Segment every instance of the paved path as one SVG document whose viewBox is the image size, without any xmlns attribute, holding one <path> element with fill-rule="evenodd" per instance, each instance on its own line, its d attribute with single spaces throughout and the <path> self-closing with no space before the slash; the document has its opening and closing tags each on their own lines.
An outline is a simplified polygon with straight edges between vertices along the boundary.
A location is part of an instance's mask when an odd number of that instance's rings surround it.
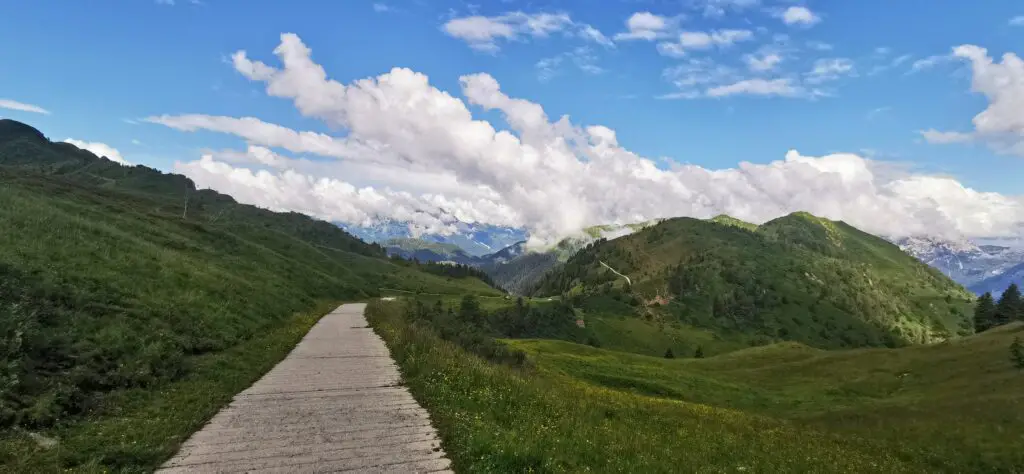
<svg viewBox="0 0 1024 474">
<path fill-rule="evenodd" d="M 400 375 L 382 340 L 369 328 L 363 315 L 365 304 L 348 304 L 340 307 L 320 320 L 287 357 L 252 386 L 240 393 L 199 431 L 186 441 L 179 452 L 157 472 L 170 473 L 278 472 L 282 473 L 345 472 L 402 473 L 448 471 L 450 464 L 426 413 L 400 383 Z"/>
</svg>

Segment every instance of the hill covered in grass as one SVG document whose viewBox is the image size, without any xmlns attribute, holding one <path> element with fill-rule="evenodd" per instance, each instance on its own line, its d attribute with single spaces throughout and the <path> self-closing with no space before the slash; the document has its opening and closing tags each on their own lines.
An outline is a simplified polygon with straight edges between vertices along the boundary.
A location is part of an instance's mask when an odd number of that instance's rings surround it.
<svg viewBox="0 0 1024 474">
<path fill-rule="evenodd" d="M 562 341 L 507 339 L 498 347 L 487 336 L 502 329 L 494 323 L 516 313 L 514 308 L 479 318 L 461 318 L 462 310 L 453 308 L 446 318 L 423 318 L 423 310 L 403 310 L 402 303 L 371 303 L 368 321 L 386 341 L 416 399 L 429 410 L 457 470 L 473 472 L 883 472 L 1015 472 L 1024 461 L 1018 442 L 1024 431 L 1021 406 L 1024 401 L 1024 375 L 1009 362 L 1009 343 L 1024 333 L 1018 324 L 944 343 L 900 348 L 827 351 L 792 342 L 745 349 L 703 359 L 651 357 Z M 561 325 L 549 325 L 539 337 L 563 337 Z M 476 331 L 451 331 L 467 325 L 478 327 Z M 565 319 L 556 309 L 551 318 Z"/>
<path fill-rule="evenodd" d="M 671 219 L 616 240 L 598 240 L 572 256 L 564 265 L 544 275 L 533 292 L 536 296 L 565 294 L 581 302 L 606 296 L 631 304 L 633 314 L 670 324 L 676 322 L 715 332 L 725 338 L 743 336 L 757 344 L 789 339 L 824 348 L 897 345 L 935 341 L 972 333 L 968 311 L 974 296 L 939 272 L 902 252 L 897 246 L 840 222 L 835 222 L 796 212 L 755 227 L 732 219 L 701 220 L 686 218 Z"/>
<path fill-rule="evenodd" d="M 435 242 L 414 238 L 394 238 L 386 241 L 382 244 L 389 255 L 401 257 L 408 260 L 415 260 L 421 262 L 453 262 L 461 264 L 475 263 L 478 259 L 469 255 L 455 244 Z"/>
<path fill-rule="evenodd" d="M 91 466 L 111 469 L 152 467 L 226 401 L 283 356 L 313 322 L 334 303 L 377 296 L 383 287 L 421 293 L 500 295 L 498 291 L 468 274 L 432 274 L 411 263 L 387 258 L 382 247 L 364 243 L 332 225 L 297 213 L 277 213 L 238 203 L 226 195 L 196 188 L 189 179 L 140 166 L 125 167 L 67 144 L 53 143 L 28 125 L 0 120 L 0 300 L 0 458 L 10 460 L 50 459 L 59 467 Z M 50 450 L 25 439 L 14 427 L 37 431 L 60 442 Z M 190 384 L 205 386 L 201 403 L 174 389 Z M 14 471 L 34 472 L 31 465 Z"/>
</svg>

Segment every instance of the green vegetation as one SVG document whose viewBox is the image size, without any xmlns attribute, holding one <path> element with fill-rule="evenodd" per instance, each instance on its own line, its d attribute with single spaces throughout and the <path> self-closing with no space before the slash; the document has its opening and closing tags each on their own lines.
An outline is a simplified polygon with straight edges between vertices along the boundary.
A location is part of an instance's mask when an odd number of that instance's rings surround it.
<svg viewBox="0 0 1024 474">
<path fill-rule="evenodd" d="M 997 325 L 1007 324 L 1014 321 L 1020 321 L 1024 320 L 1024 304 L 1019 287 L 1015 284 L 1011 284 L 1002 294 L 996 307 L 995 314 L 995 321 Z"/>
<path fill-rule="evenodd" d="M 1024 321 L 1024 303 L 1019 288 L 1016 284 L 1012 284 L 1003 292 L 997 304 L 990 293 L 984 293 L 978 300 L 974 310 L 974 323 L 976 332 L 982 332 L 994 327 L 1017 321 Z"/>
<path fill-rule="evenodd" d="M 466 254 L 457 245 L 449 243 L 432 242 L 420 239 L 412 238 L 393 238 L 382 244 L 389 249 L 398 249 L 409 252 L 414 252 L 420 250 L 428 250 L 442 256 L 455 256 Z"/>
<path fill-rule="evenodd" d="M 528 359 L 489 357 L 477 341 L 442 336 L 448 329 L 427 319 L 413 319 L 400 303 L 372 303 L 367 317 L 389 345 L 415 397 L 429 409 L 457 469 L 470 472 L 738 472 L 1011 472 L 1024 462 L 1017 440 L 1024 434 L 1024 379 L 1005 356 L 1006 343 L 1024 333 L 1024 325 L 1012 324 L 986 333 L 937 344 L 904 348 L 826 351 L 791 342 L 746 349 L 703 359 L 699 346 L 692 357 L 679 357 L 676 351 L 644 356 L 563 341 L 507 339 L 505 353 L 527 352 Z M 464 324 L 484 328 L 492 316 L 477 316 Z M 482 329 L 481 338 L 494 333 Z"/>
<path fill-rule="evenodd" d="M 231 396 L 285 355 L 300 333 L 331 304 L 380 295 L 380 287 L 431 293 L 498 295 L 502 294 L 475 278 L 431 275 L 413 263 L 386 259 L 382 247 L 365 244 L 332 225 L 295 213 L 276 213 L 237 203 L 228 196 L 196 188 L 190 180 L 139 166 L 124 167 L 66 144 L 49 143 L 38 131 L 17 122 L 0 120 L 0 272 L 0 428 L 4 429 L 0 445 L 5 470 L 15 460 L 29 466 L 77 467 L 145 470 L 173 451 L 173 447 Z M 31 443 L 27 431 L 58 440 L 56 449 L 45 448 L 52 443 Z M 197 396 L 209 397 L 210 403 L 193 403 Z"/>
<path fill-rule="evenodd" d="M 722 214 L 710 219 L 710 221 L 718 224 L 732 226 L 753 232 L 757 231 L 758 225 L 750 223 Z"/>
<path fill-rule="evenodd" d="M 576 378 L 538 358 L 542 365 L 535 367 L 491 363 L 461 348 L 458 341 L 442 339 L 437 328 L 426 322 L 408 320 L 400 304 L 374 302 L 368 306 L 368 320 L 388 345 L 416 399 L 427 408 L 442 437 L 445 449 L 459 472 L 601 472 L 919 472 L 927 465 L 913 459 L 901 459 L 870 438 L 829 432 L 778 418 L 704 404 L 634 393 Z M 581 345 L 559 342 L 586 351 L 608 352 Z M 669 360 L 651 357 L 668 363 L 689 362 L 685 359 Z"/>
<path fill-rule="evenodd" d="M 679 217 L 614 240 L 598 240 L 573 256 L 565 265 L 547 274 L 539 283 L 534 295 L 566 295 L 581 302 L 600 297 L 610 297 L 633 306 L 629 314 L 668 325 L 678 324 L 711 331 L 722 339 L 758 345 L 785 340 L 799 341 L 821 348 L 891 346 L 944 340 L 973 333 L 968 313 L 973 298 L 968 292 L 932 268 L 903 253 L 896 246 L 840 222 L 834 222 L 798 212 L 766 223 L 754 229 L 720 218 L 713 222 Z M 630 277 L 631 285 L 607 268 L 605 264 Z"/>
<path fill-rule="evenodd" d="M 1013 341 L 1010 346 L 1010 350 L 1011 360 L 1016 368 L 1020 369 L 1024 369 L 1024 345 L 1019 337 L 1015 337 Z"/>
<path fill-rule="evenodd" d="M 452 262 L 460 264 L 476 263 L 478 259 L 470 256 L 455 244 L 434 242 L 413 238 L 395 238 L 382 243 L 389 255 L 400 257 L 407 260 L 413 260 L 419 262 Z"/>
<path fill-rule="evenodd" d="M 994 300 L 991 293 L 987 292 L 978 298 L 974 310 L 974 319 L 975 331 L 979 333 L 987 330 L 997 325 L 996 312 L 996 308 Z"/>
</svg>

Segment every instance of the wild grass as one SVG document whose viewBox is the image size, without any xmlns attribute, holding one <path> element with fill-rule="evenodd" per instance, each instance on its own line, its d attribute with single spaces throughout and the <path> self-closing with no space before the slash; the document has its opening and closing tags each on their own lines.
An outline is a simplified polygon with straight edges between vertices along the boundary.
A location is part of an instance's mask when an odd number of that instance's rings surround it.
<svg viewBox="0 0 1024 474">
<path fill-rule="evenodd" d="M 661 395 L 657 396 L 611 387 L 572 375 L 571 368 L 560 367 L 539 354 L 536 343 L 521 343 L 532 352 L 539 366 L 519 368 L 490 363 L 441 338 L 434 327 L 406 320 L 399 303 L 371 302 L 367 314 L 372 326 L 386 341 L 415 397 L 428 409 L 443 438 L 445 450 L 461 472 L 920 472 L 929 465 L 905 457 L 870 436 L 842 432 L 760 413 Z M 565 344 L 586 354 L 618 353 L 555 341 L 554 346 Z M 649 357 L 624 355 L 658 361 Z"/>
<path fill-rule="evenodd" d="M 277 214 L 227 201 L 222 209 L 197 205 L 182 219 L 181 203 L 138 187 L 109 189 L 76 177 L 42 175 L 0 165 L 0 353 L 0 470 L 31 472 L 56 468 L 145 471 L 173 452 L 173 446 L 238 391 L 283 356 L 305 328 L 331 304 L 379 295 L 381 287 L 429 293 L 499 295 L 498 291 L 475 279 L 430 275 L 409 264 L 391 261 L 331 226 L 304 216 Z M 166 177 L 150 169 L 147 173 L 157 187 Z M 224 209 L 231 211 L 224 217 L 213 219 Z M 30 433 L 44 437 L 33 442 Z"/>
<path fill-rule="evenodd" d="M 920 472 L 1018 472 L 1024 464 L 1024 450 L 1020 449 L 1024 433 L 1024 373 L 1012 366 L 1008 349 L 1013 339 L 1024 332 L 1024 325 L 1014 325 L 949 343 L 893 349 L 871 349 L 823 351 L 792 342 L 753 348 L 704 359 L 667 359 L 605 350 L 560 341 L 532 340 L 505 341 L 514 348 L 526 351 L 538 370 L 631 394 L 708 405 L 755 417 L 768 417 L 801 429 L 821 432 L 844 439 L 869 439 L 878 451 Z"/>
</svg>

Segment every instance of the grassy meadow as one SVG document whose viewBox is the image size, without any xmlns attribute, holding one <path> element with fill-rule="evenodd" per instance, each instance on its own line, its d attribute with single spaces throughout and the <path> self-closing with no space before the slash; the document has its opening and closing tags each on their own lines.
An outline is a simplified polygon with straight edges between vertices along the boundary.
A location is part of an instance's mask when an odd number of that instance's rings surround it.
<svg viewBox="0 0 1024 474">
<path fill-rule="evenodd" d="M 1020 448 L 1024 426 L 1024 374 L 1010 365 L 1007 348 L 1013 337 L 1024 333 L 1019 324 L 948 343 L 904 348 L 824 351 L 792 342 L 746 349 L 703 359 L 653 357 L 552 340 L 504 340 L 511 350 L 527 352 L 526 364 L 507 365 L 487 361 L 440 337 L 438 327 L 405 317 L 402 301 L 370 304 L 367 317 L 389 345 L 414 396 L 429 409 L 458 471 L 476 472 L 1016 472 L 1024 465 L 1024 452 Z"/>
<path fill-rule="evenodd" d="M 413 292 L 496 296 L 502 293 L 475 279 L 432 275 L 411 264 L 390 260 L 327 223 L 325 228 L 305 216 L 277 214 L 228 201 L 204 207 L 196 203 L 184 218 L 181 203 L 136 185 L 96 186 L 82 171 L 72 176 L 58 176 L 0 166 L 0 355 L 0 472 L 42 472 L 60 470 L 147 472 L 173 453 L 176 446 L 224 404 L 283 357 L 317 318 L 342 301 L 357 301 L 379 295 L 381 287 Z"/>
</svg>

